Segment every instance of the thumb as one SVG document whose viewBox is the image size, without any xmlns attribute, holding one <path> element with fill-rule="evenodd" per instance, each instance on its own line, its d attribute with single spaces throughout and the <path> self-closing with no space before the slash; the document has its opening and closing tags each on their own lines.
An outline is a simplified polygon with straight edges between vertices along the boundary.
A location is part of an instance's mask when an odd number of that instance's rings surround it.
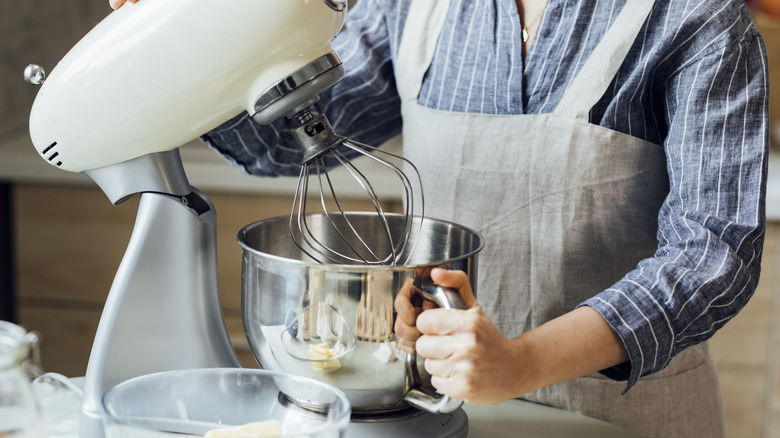
<svg viewBox="0 0 780 438">
<path fill-rule="evenodd" d="M 473 293 L 469 279 L 465 272 L 457 270 L 447 270 L 439 268 L 434 268 L 431 272 L 431 279 L 439 286 L 456 290 L 462 298 L 467 309 L 477 305 L 477 301 Z"/>
</svg>

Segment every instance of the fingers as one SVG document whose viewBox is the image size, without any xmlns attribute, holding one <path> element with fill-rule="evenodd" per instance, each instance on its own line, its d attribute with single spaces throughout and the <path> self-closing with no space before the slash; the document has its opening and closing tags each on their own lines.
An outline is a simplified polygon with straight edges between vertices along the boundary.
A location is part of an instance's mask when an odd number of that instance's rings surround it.
<svg viewBox="0 0 780 438">
<path fill-rule="evenodd" d="M 417 353 L 424 358 L 425 369 L 431 377 L 431 384 L 441 393 L 460 398 L 468 402 L 483 404 L 498 403 L 528 391 L 518 389 L 518 382 L 524 381 L 519 375 L 523 362 L 520 348 L 511 340 L 505 337 L 482 311 L 481 306 L 477 305 L 467 310 L 438 309 L 423 312 L 418 320 L 418 328 L 423 334 L 416 342 Z M 430 329 L 439 330 L 438 333 L 428 334 Z"/>
<path fill-rule="evenodd" d="M 140 0 L 109 0 L 109 3 L 113 10 L 114 9 L 118 9 L 126 3 L 126 2 L 135 3 Z"/>
<path fill-rule="evenodd" d="M 412 299 L 418 297 L 419 291 L 413 286 L 413 282 L 410 278 L 401 288 L 394 302 L 394 306 L 397 316 L 394 326 L 398 339 L 397 343 L 400 349 L 406 353 L 411 354 L 415 352 L 415 344 L 420 335 L 419 331 L 415 328 L 416 320 L 422 309 L 419 305 L 419 300 Z"/>
<path fill-rule="evenodd" d="M 460 335 L 454 336 L 423 336 L 418 341 L 418 353 L 425 358 L 424 365 L 426 371 L 431 377 L 431 383 L 438 392 L 460 398 L 465 400 L 474 398 L 478 394 L 479 386 L 479 379 L 490 378 L 480 373 L 477 365 L 478 357 L 467 345 L 469 341 Z M 429 343 L 431 339 L 435 341 Z"/>
<path fill-rule="evenodd" d="M 395 331 L 398 337 L 398 345 L 404 352 L 413 353 L 416 348 L 416 343 L 420 337 L 422 332 L 429 334 L 444 334 L 451 333 L 462 327 L 464 323 L 457 323 L 447 317 L 445 313 L 441 313 L 434 303 L 428 300 L 422 300 L 419 290 L 413 284 L 410 278 L 400 289 L 394 301 L 394 306 L 397 316 L 394 326 Z M 458 290 L 467 307 L 473 308 L 477 306 L 467 275 L 460 271 L 449 271 L 436 268 L 432 274 L 432 279 L 442 286 Z M 425 332 L 419 327 L 421 315 L 427 315 L 431 312 L 435 312 L 424 319 Z M 477 308 L 475 316 L 481 314 L 481 308 Z"/>
<path fill-rule="evenodd" d="M 447 270 L 439 268 L 436 268 L 431 271 L 431 278 L 437 285 L 459 291 L 459 293 L 467 308 L 473 307 L 477 302 L 474 296 L 469 279 L 465 272 L 457 270 Z"/>
<path fill-rule="evenodd" d="M 401 318 L 397 318 L 395 325 L 395 331 L 397 335 L 400 340 L 409 341 L 413 345 L 422 334 L 416 329 L 414 325 L 406 324 Z"/>
<path fill-rule="evenodd" d="M 416 327 L 422 334 L 433 335 L 449 335 L 461 332 L 474 332 L 477 328 L 480 321 L 480 317 L 484 315 L 481 306 L 478 304 L 467 310 L 445 309 L 431 309 L 421 313 L 417 319 L 416 323 Z"/>
<path fill-rule="evenodd" d="M 411 279 L 409 279 L 401 288 L 398 293 L 394 302 L 394 305 L 398 318 L 406 324 L 410 326 L 414 326 L 421 309 L 412 303 L 412 295 L 418 293 Z"/>
</svg>

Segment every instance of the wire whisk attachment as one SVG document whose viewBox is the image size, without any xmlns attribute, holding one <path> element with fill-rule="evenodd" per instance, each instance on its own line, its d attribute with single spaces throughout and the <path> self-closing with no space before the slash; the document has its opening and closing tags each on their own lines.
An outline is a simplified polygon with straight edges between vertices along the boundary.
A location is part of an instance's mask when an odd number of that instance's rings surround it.
<svg viewBox="0 0 780 438">
<path fill-rule="evenodd" d="M 424 215 L 424 199 L 420 174 L 412 162 L 399 155 L 337 135 L 324 115 L 313 117 L 307 109 L 295 116 L 300 126 L 295 132 L 296 139 L 303 150 L 304 155 L 290 217 L 290 233 L 296 245 L 310 257 L 322 263 L 381 265 L 407 265 L 416 244 Z M 368 200 L 373 210 L 364 212 L 359 219 L 345 208 L 353 200 L 339 195 L 347 189 L 341 184 L 352 184 L 352 192 L 361 193 L 363 198 Z M 399 208 L 378 197 L 376 184 L 378 180 L 394 182 L 402 199 L 402 213 L 393 212 Z M 335 166 L 342 166 L 349 177 L 347 183 L 335 182 L 327 170 Z M 365 213 L 375 216 L 366 221 Z M 371 167 L 359 167 L 372 162 Z"/>
</svg>

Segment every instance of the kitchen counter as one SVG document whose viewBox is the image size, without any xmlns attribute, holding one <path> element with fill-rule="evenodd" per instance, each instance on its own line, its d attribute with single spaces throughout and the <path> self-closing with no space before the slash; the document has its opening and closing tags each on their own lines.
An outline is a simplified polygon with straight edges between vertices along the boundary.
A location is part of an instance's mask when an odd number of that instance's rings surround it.
<svg viewBox="0 0 780 438">
<path fill-rule="evenodd" d="M 469 431 L 468 438 L 514 438 L 520 436 L 524 438 L 643 438 L 640 435 L 602 421 L 554 408 L 520 400 L 512 400 L 497 405 L 487 406 L 465 404 L 463 408 L 468 415 L 469 423 Z M 43 410 L 44 418 L 47 424 L 49 438 L 79 438 L 77 433 L 80 398 L 79 394 L 70 389 L 61 387 L 46 379 L 34 383 L 35 393 Z M 77 378 L 72 380 L 77 386 L 83 384 L 83 378 Z"/>
<path fill-rule="evenodd" d="M 562 438 L 566 437 L 589 438 L 643 438 L 641 435 L 601 421 L 570 412 L 521 400 L 512 400 L 501 404 L 492 406 L 486 406 L 467 404 L 463 407 L 469 418 L 470 428 L 468 438 Z"/>
</svg>

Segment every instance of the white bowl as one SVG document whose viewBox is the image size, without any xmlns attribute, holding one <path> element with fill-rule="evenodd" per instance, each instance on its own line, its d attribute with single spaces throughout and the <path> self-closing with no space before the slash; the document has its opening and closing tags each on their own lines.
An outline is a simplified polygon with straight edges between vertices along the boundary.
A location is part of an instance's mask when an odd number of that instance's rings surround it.
<svg viewBox="0 0 780 438">
<path fill-rule="evenodd" d="M 279 437 L 312 438 L 335 438 L 343 436 L 350 419 L 350 404 L 343 392 L 332 386 L 313 379 L 264 370 L 232 368 L 211 368 L 161 372 L 130 379 L 111 388 L 103 397 L 103 422 L 107 438 L 119 438 L 203 436 L 209 430 L 271 420 L 278 422 L 283 432 Z"/>
</svg>

